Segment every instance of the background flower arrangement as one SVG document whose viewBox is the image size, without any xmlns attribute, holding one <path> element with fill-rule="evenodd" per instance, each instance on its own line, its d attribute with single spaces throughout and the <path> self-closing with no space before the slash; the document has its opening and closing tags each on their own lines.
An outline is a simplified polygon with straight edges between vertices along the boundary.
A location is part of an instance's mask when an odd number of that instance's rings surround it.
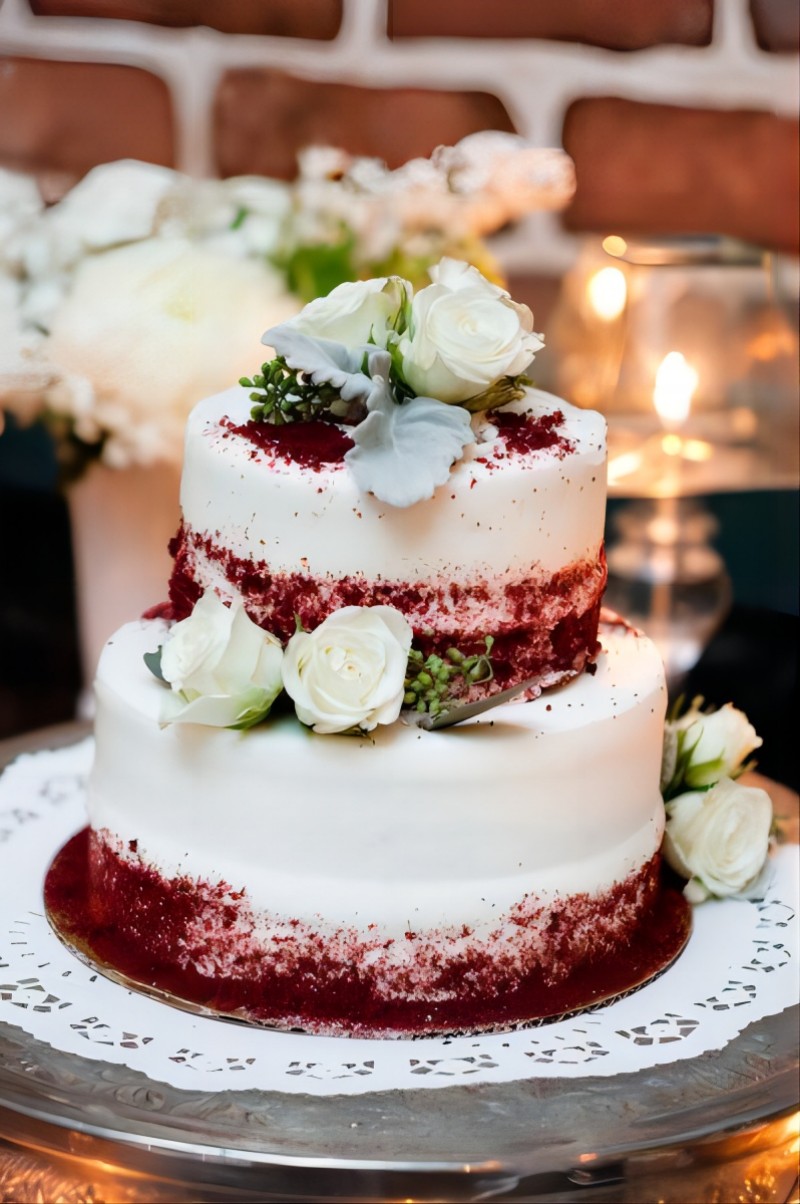
<svg viewBox="0 0 800 1204">
<path fill-rule="evenodd" d="M 95 168 L 54 207 L 35 206 L 33 181 L 6 173 L 0 178 L 4 196 L 28 194 L 27 217 L 17 222 L 4 243 L 5 324 L 15 336 L 0 367 L 0 399 L 22 422 L 41 418 L 54 433 L 65 481 L 76 478 L 95 457 L 114 467 L 179 462 L 184 417 L 198 397 L 228 382 L 231 370 L 243 359 L 264 313 L 288 316 L 297 308 L 278 271 L 269 265 L 267 254 L 287 205 L 283 188 L 268 181 L 193 182 L 173 170 L 127 160 Z"/>
<path fill-rule="evenodd" d="M 498 276 L 483 238 L 531 209 L 563 206 L 574 189 L 572 162 L 561 152 L 535 149 L 514 135 L 487 132 L 391 171 L 377 160 L 352 158 L 332 148 L 310 148 L 301 155 L 298 179 L 291 184 L 256 176 L 196 181 L 170 169 L 128 160 L 96 167 L 57 204 L 46 208 L 32 178 L 0 170 L 0 405 L 24 422 L 43 419 L 54 433 L 65 480 L 74 478 L 96 457 L 113 467 L 180 462 L 183 424 L 195 401 L 229 385 L 251 367 L 261 333 L 344 281 L 386 274 L 400 274 L 416 284 L 427 284 L 427 269 L 445 254 L 477 264 L 490 277 Z"/>
</svg>

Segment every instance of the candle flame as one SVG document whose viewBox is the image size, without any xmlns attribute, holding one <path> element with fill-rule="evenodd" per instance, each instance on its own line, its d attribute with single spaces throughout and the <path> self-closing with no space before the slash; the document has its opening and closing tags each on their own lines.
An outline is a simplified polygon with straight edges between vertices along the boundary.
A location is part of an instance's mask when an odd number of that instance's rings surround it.
<svg viewBox="0 0 800 1204">
<path fill-rule="evenodd" d="M 665 356 L 657 371 L 653 396 L 653 403 L 658 414 L 665 426 L 676 428 L 681 426 L 686 420 L 690 411 L 691 401 L 699 380 L 698 373 L 686 360 L 682 353 L 673 350 Z"/>
<path fill-rule="evenodd" d="M 588 300 L 596 314 L 604 321 L 612 321 L 619 317 L 625 308 L 627 296 L 627 284 L 625 276 L 621 269 L 614 267 L 605 267 L 594 273 L 589 279 L 586 286 Z"/>
</svg>

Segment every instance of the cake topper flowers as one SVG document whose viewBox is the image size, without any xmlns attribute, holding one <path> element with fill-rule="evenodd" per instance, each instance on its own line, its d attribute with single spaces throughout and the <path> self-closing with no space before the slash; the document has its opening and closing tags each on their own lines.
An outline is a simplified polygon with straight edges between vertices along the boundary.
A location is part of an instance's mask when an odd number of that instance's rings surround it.
<svg viewBox="0 0 800 1204">
<path fill-rule="evenodd" d="M 452 466 L 474 440 L 470 414 L 502 406 L 521 397 L 529 380 L 525 374 L 543 341 L 533 330 L 532 313 L 470 265 L 446 258 L 430 270 L 432 283 L 415 294 L 411 282 L 395 276 L 339 285 L 325 298 L 314 300 L 295 317 L 267 331 L 262 339 L 275 350 L 275 358 L 262 366 L 261 373 L 239 382 L 252 390 L 252 419 L 276 424 L 320 418 L 347 422 L 355 446 L 344 457 L 360 488 L 397 507 L 407 507 L 432 496 L 436 487 L 446 482 Z"/>
</svg>

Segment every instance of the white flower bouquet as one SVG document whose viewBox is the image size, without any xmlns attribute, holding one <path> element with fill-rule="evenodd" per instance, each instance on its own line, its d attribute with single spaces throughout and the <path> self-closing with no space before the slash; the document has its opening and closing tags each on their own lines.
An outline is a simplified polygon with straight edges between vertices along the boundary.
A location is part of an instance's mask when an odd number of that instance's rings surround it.
<svg viewBox="0 0 800 1204">
<path fill-rule="evenodd" d="M 377 160 L 353 158 L 335 149 L 311 148 L 301 156 L 299 179 L 291 184 L 255 177 L 197 181 L 167 168 L 127 160 L 96 167 L 56 204 L 46 208 L 33 179 L 0 170 L 0 405 L 22 422 L 43 418 L 54 432 L 66 480 L 77 476 L 96 457 L 112 467 L 180 462 L 183 425 L 190 406 L 246 372 L 261 333 L 344 281 L 399 273 L 416 284 L 427 282 L 427 269 L 444 254 L 479 264 L 491 276 L 496 274 L 482 237 L 532 209 L 563 206 L 574 189 L 572 163 L 562 152 L 534 149 L 514 135 L 484 133 L 391 172 Z"/>
<path fill-rule="evenodd" d="M 0 206 L 5 205 L 7 235 L 0 249 L 0 323 L 7 333 L 0 361 L 0 403 L 23 422 L 42 418 L 54 433 L 65 480 L 74 479 L 95 457 L 115 468 L 163 463 L 179 465 L 186 414 L 198 398 L 228 382 L 244 365 L 265 324 L 292 315 L 300 305 L 268 258 L 289 205 L 288 188 L 270 181 L 244 179 L 192 182 L 178 172 L 146 163 L 124 161 L 96 167 L 56 205 L 45 208 L 31 179 L 0 171 Z"/>
</svg>

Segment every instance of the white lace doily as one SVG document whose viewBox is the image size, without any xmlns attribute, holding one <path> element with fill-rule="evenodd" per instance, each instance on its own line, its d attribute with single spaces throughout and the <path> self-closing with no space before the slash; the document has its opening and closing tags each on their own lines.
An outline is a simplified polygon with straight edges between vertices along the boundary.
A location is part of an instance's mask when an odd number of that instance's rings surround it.
<svg viewBox="0 0 800 1204">
<path fill-rule="evenodd" d="M 274 1032 L 187 1014 L 111 983 L 73 956 L 51 931 L 42 911 L 42 882 L 50 860 L 63 843 L 84 824 L 84 785 L 92 753 L 91 739 L 71 747 L 24 756 L 7 769 L 0 782 L 0 1019 L 61 1050 L 132 1068 L 157 1081 L 192 1090 L 257 1089 L 323 1095 L 446 1086 L 469 1082 L 496 1083 L 539 1077 L 582 1077 L 637 1071 L 721 1048 L 749 1024 L 779 1012 L 796 1002 L 798 951 L 798 865 L 796 845 L 774 852 L 763 900 L 708 902 L 695 910 L 695 929 L 685 953 L 662 977 L 623 1000 L 572 1019 L 512 1033 L 468 1037 L 389 1041 L 322 1037 Z"/>
</svg>

